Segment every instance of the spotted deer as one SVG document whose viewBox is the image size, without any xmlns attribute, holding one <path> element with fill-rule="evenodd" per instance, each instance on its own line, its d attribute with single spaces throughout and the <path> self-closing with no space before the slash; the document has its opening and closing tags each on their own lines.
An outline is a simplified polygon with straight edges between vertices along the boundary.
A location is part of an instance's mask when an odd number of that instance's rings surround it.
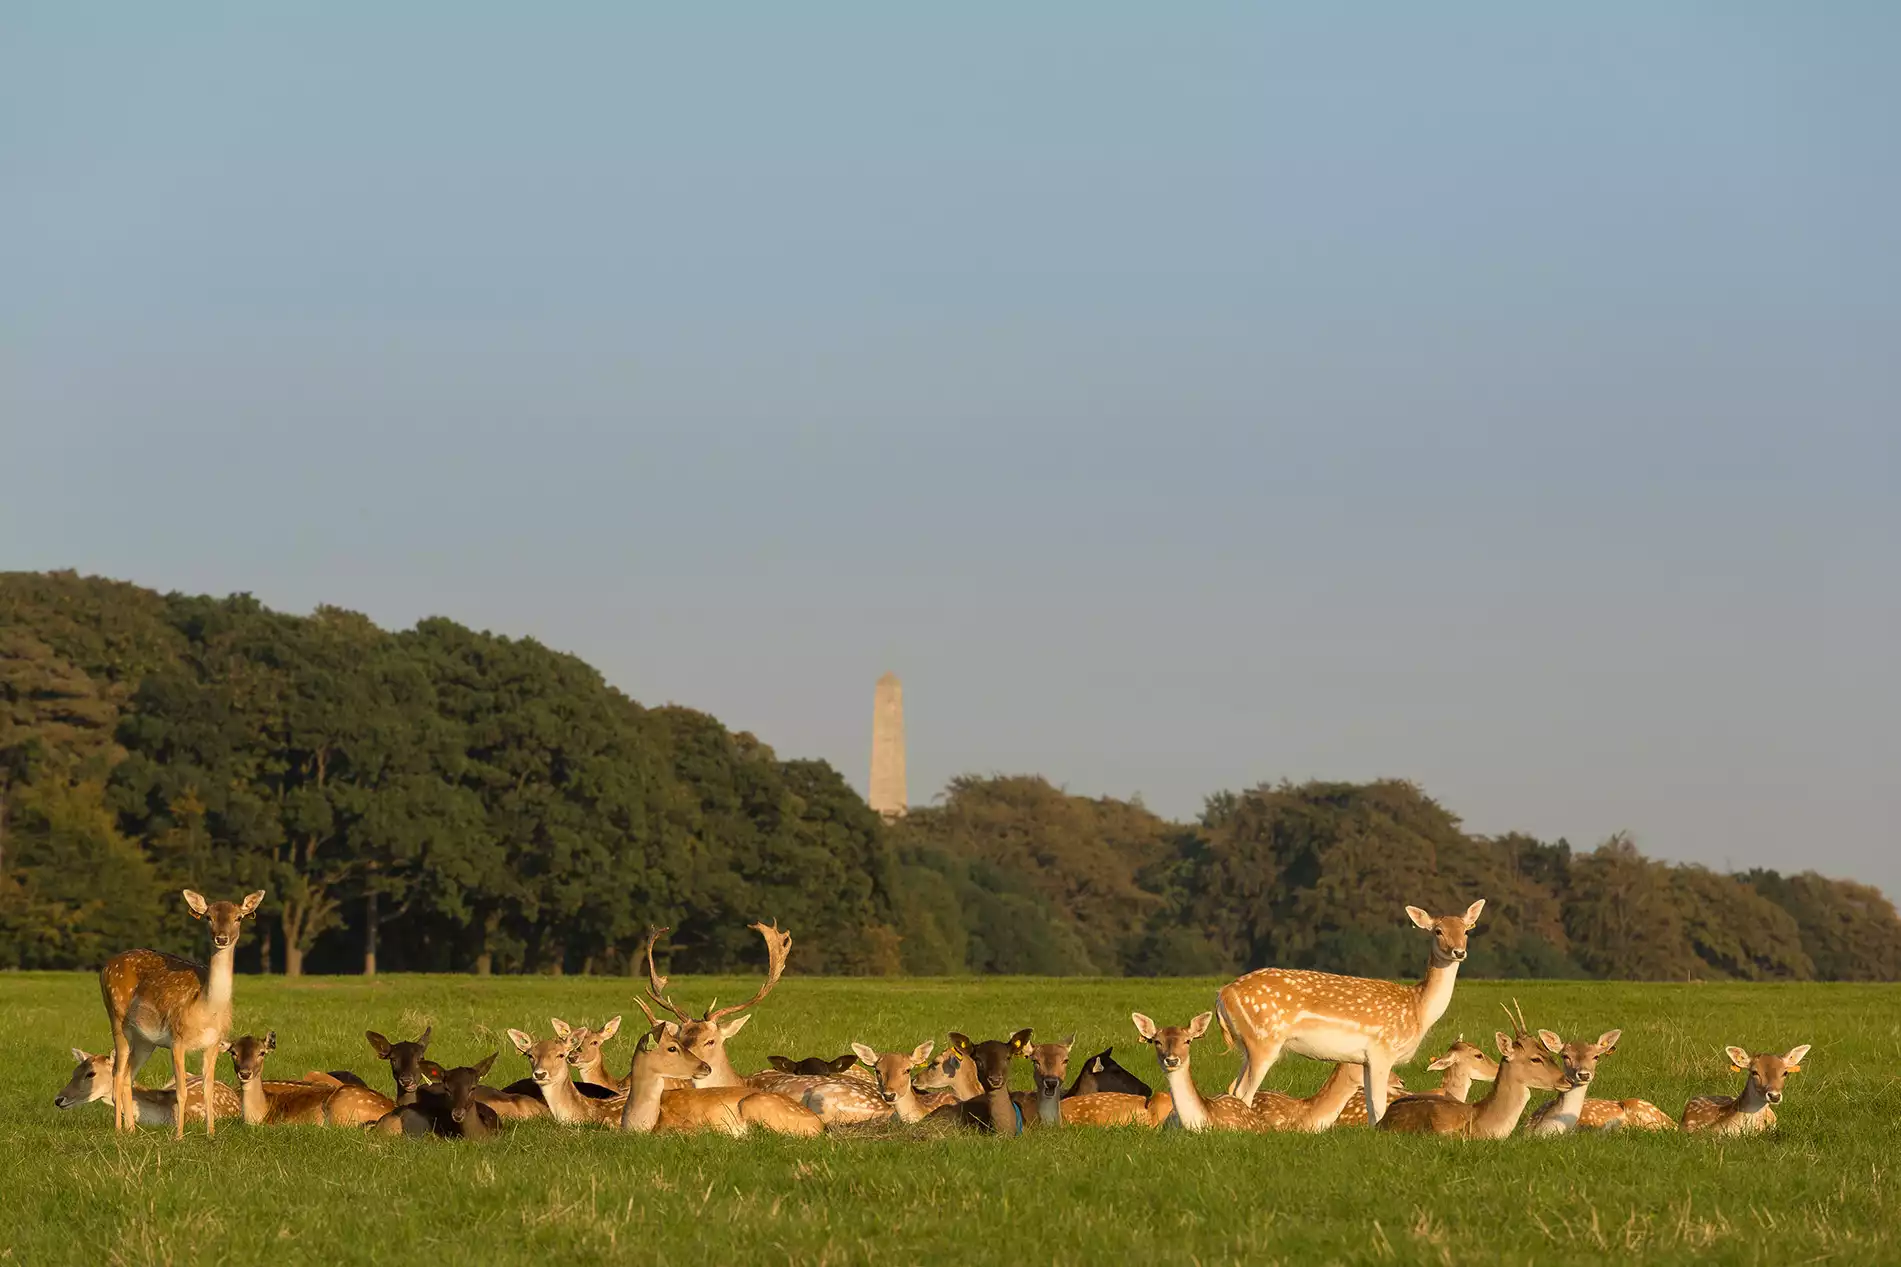
<svg viewBox="0 0 1901 1267">
<path fill-rule="evenodd" d="M 1571 1086 L 1533 1112 L 1524 1129 L 1531 1135 L 1556 1135 L 1578 1130 L 1618 1129 L 1635 1125 L 1654 1127 L 1655 1116 L 1661 1117 L 1670 1129 L 1676 1124 L 1642 1100 L 1625 1102 L 1587 1097 L 1600 1059 L 1614 1053 L 1622 1032 L 1616 1029 L 1599 1036 L 1595 1043 L 1582 1041 L 1564 1043 L 1554 1031 L 1539 1030 L 1540 1043 L 1561 1060 Z"/>
<path fill-rule="evenodd" d="M 507 1032 L 510 1041 L 529 1061 L 533 1081 L 549 1114 L 555 1121 L 568 1125 L 597 1125 L 618 1123 L 625 1103 L 624 1096 L 603 1100 L 587 1097 L 578 1091 L 572 1080 L 570 1059 L 574 1044 L 573 1035 L 538 1041 L 525 1031 L 510 1028 Z"/>
<path fill-rule="evenodd" d="M 1151 1115 L 1161 1115 L 1157 1125 L 1178 1126 L 1189 1131 L 1218 1130 L 1256 1131 L 1263 1128 L 1249 1104 L 1230 1094 L 1205 1099 L 1195 1086 L 1190 1069 L 1190 1045 L 1204 1035 L 1215 1014 L 1206 1011 L 1193 1018 L 1187 1027 L 1159 1027 L 1143 1013 L 1130 1014 L 1141 1040 L 1152 1045 L 1167 1082 L 1167 1093 L 1158 1093 L 1147 1107 Z"/>
<path fill-rule="evenodd" d="M 735 1087 L 747 1083 L 732 1065 L 726 1045 L 751 1018 L 750 1010 L 769 994 L 781 977 L 791 945 L 791 934 L 772 925 L 756 922 L 750 925 L 765 940 L 768 956 L 767 978 L 751 999 L 722 1009 L 710 1004 L 702 1016 L 696 1019 L 674 1004 L 664 993 L 669 978 L 659 975 L 654 958 L 655 944 L 668 929 L 650 930 L 646 951 L 649 975 L 648 998 L 672 1015 L 685 1048 L 707 1063 L 710 1073 L 693 1081 L 696 1087 Z"/>
<path fill-rule="evenodd" d="M 966 1056 L 958 1052 L 953 1045 L 948 1045 L 913 1078 L 920 1101 L 928 1112 L 981 1095 L 983 1089 L 976 1065 Z"/>
<path fill-rule="evenodd" d="M 362 1126 L 377 1121 L 397 1107 L 390 1097 L 367 1087 L 337 1082 L 267 1081 L 262 1076 L 263 1062 L 276 1048 L 274 1030 L 261 1039 L 251 1034 L 221 1044 L 220 1050 L 231 1054 L 244 1121 L 250 1125 Z"/>
<path fill-rule="evenodd" d="M 1773 1106 L 1782 1102 L 1787 1074 L 1799 1072 L 1811 1045 L 1804 1043 L 1780 1055 L 1750 1053 L 1739 1045 L 1725 1048 L 1733 1071 L 1747 1074 L 1744 1086 L 1739 1096 L 1698 1096 L 1686 1102 L 1680 1125 L 1684 1131 L 1720 1134 L 1753 1134 L 1770 1130 L 1777 1124 Z"/>
<path fill-rule="evenodd" d="M 430 1082 L 418 1087 L 415 1102 L 398 1107 L 364 1129 L 380 1134 L 419 1137 L 427 1136 L 485 1142 L 499 1137 L 503 1119 L 488 1105 L 480 1101 L 476 1094 L 498 1055 L 493 1053 L 477 1064 L 446 1070 L 435 1061 L 422 1060 L 420 1067 Z"/>
<path fill-rule="evenodd" d="M 1284 1047 L 1309 1058 L 1364 1066 L 1363 1088 L 1373 1122 L 1384 1114 L 1390 1070 L 1409 1059 L 1450 1003 L 1460 963 L 1467 957 L 1467 933 L 1478 923 L 1484 899 L 1473 902 L 1463 915 L 1433 917 L 1417 906 L 1405 910 L 1416 927 L 1433 934 L 1433 945 L 1425 980 L 1412 985 L 1298 969 L 1265 968 L 1244 975 L 1218 992 L 1216 1013 L 1229 1049 L 1237 1043 L 1243 1048 L 1243 1065 L 1228 1090 L 1248 1105 Z"/>
<path fill-rule="evenodd" d="M 890 1112 L 900 1122 L 910 1124 L 922 1120 L 928 1111 L 922 1102 L 913 1083 L 913 1071 L 929 1062 L 935 1041 L 927 1040 L 909 1052 L 879 1052 L 865 1044 L 852 1043 L 854 1055 L 874 1076 L 877 1093 Z M 819 1109 L 808 1104 L 823 1117 Z"/>
<path fill-rule="evenodd" d="M 1570 1084 L 1562 1061 L 1547 1052 L 1541 1041 L 1526 1031 L 1521 1011 L 1514 1019 L 1515 1035 L 1496 1032 L 1495 1039 L 1501 1056 L 1499 1074 L 1490 1095 L 1472 1105 L 1437 1094 L 1410 1095 L 1397 1099 L 1375 1125 L 1378 1129 L 1390 1132 L 1446 1135 L 1474 1139 L 1499 1139 L 1515 1132 L 1534 1090 L 1565 1090 Z"/>
<path fill-rule="evenodd" d="M 113 1102 L 113 1057 L 109 1054 L 90 1054 L 74 1046 L 70 1051 L 78 1062 L 67 1084 L 54 1098 L 55 1107 L 62 1110 L 97 1101 Z M 174 1089 L 156 1090 L 135 1086 L 134 1091 L 137 1124 L 147 1126 L 173 1126 L 178 1112 L 178 1098 Z M 213 1096 L 213 1112 L 217 1117 L 234 1118 L 242 1113 L 238 1095 L 230 1086 L 214 1080 L 211 1084 Z M 193 1077 L 188 1080 L 185 1101 L 185 1115 L 203 1114 L 203 1079 Z"/>
<path fill-rule="evenodd" d="M 811 1110 L 787 1097 L 745 1085 L 667 1087 L 670 1078 L 696 1082 L 712 1075 L 712 1064 L 692 1052 L 682 1033 L 684 1026 L 674 1021 L 661 1021 L 638 999 L 652 1026 L 637 1045 L 630 1077 L 630 1086 L 620 1117 L 621 1130 L 634 1132 L 685 1133 L 712 1131 L 738 1136 L 757 1128 L 781 1134 L 811 1136 L 823 1133 L 823 1123 Z"/>
<path fill-rule="evenodd" d="M 1337 1125 L 1365 1125 L 1366 1119 L 1362 1087 L 1363 1077 L 1360 1066 L 1337 1063 L 1328 1077 L 1314 1094 L 1303 1098 L 1272 1091 L 1258 1092 L 1252 1108 L 1263 1130 L 1321 1133 Z M 1406 1089 L 1398 1074 L 1391 1074 L 1388 1086 L 1389 1095 L 1403 1095 Z"/>
<path fill-rule="evenodd" d="M 173 1081 L 178 1097 L 186 1095 L 186 1059 L 191 1052 L 201 1052 L 201 1072 L 206 1082 L 214 1082 L 218 1048 L 231 1028 L 234 959 L 242 920 L 253 916 L 265 895 L 263 890 L 250 893 L 240 902 L 209 902 L 193 890 L 182 891 L 191 917 L 209 921 L 214 950 L 209 965 L 142 948 L 112 956 L 100 970 L 101 993 L 114 1039 L 114 1104 L 117 1130 L 134 1129 L 137 1111 L 132 1082 L 155 1048 L 170 1047 L 173 1057 Z M 215 1134 L 213 1100 L 204 1100 L 206 1134 Z M 181 1111 L 175 1119 L 175 1137 L 183 1138 L 185 1116 Z"/>
<path fill-rule="evenodd" d="M 1084 1061 L 1076 1079 L 1064 1093 L 1065 1098 L 1104 1092 L 1135 1095 L 1146 1099 L 1153 1091 L 1145 1082 L 1121 1066 L 1113 1059 L 1111 1046 Z"/>
</svg>

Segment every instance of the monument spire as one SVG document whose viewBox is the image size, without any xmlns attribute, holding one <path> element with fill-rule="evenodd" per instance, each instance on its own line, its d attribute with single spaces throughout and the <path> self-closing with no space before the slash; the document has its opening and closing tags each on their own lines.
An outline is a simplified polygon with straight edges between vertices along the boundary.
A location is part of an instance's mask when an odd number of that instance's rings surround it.
<svg viewBox="0 0 1901 1267">
<path fill-rule="evenodd" d="M 908 807 L 905 765 L 905 746 L 901 682 L 894 673 L 887 672 L 876 683 L 875 693 L 868 803 L 872 809 L 888 819 L 904 816 Z"/>
</svg>

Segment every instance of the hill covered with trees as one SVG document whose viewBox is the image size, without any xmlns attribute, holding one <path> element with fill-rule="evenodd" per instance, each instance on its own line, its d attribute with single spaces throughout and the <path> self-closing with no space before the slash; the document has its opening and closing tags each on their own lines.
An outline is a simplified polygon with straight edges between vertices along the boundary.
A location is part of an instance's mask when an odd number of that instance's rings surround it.
<svg viewBox="0 0 1901 1267">
<path fill-rule="evenodd" d="M 1584 851 L 1523 836 L 1472 837 L 1448 811 L 1407 782 L 1280 784 L 1212 795 L 1198 821 L 1168 822 L 1134 802 L 1072 796 L 1033 776 L 958 778 L 937 801 L 887 826 L 826 762 L 782 759 L 761 740 L 684 707 L 642 707 L 574 656 L 434 618 L 394 633 L 339 608 L 285 616 L 249 598 L 172 595 L 73 573 L 0 573 L 0 967 L 89 967 L 133 944 L 194 953 L 196 928 L 177 917 L 176 889 L 269 891 L 241 965 L 267 971 L 627 972 L 649 924 L 673 925 L 670 971 L 741 968 L 757 952 L 747 922 L 767 916 L 796 931 L 794 970 L 860 974 L 1024 973 L 1126 975 L 1229 973 L 1270 962 L 1387 976 L 1416 975 L 1424 953 L 1399 912 L 1407 902 L 1445 910 L 1489 899 L 1470 971 L 1484 976 L 1901 980 L 1901 919 L 1879 891 L 1852 882 L 1764 871 L 1733 875 L 1648 860 L 1623 838 Z"/>
</svg>

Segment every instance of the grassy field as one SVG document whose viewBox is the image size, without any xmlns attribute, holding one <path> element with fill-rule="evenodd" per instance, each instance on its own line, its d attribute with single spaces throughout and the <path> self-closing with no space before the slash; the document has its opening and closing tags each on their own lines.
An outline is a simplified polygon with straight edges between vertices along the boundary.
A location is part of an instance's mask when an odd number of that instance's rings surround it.
<svg viewBox="0 0 1901 1267">
<path fill-rule="evenodd" d="M 1734 1141 L 1664 1134 L 1462 1143 L 1343 1130 L 1315 1137 L 1056 1130 L 1013 1139 L 636 1138 L 534 1122 L 488 1147 L 367 1138 L 358 1132 L 228 1125 L 212 1140 L 149 1129 L 121 1140 L 103 1103 L 61 1113 L 50 1102 L 71 1071 L 70 1046 L 109 1050 L 108 1030 L 91 974 L 0 975 L 0 1263 L 234 1263 L 658 1261 L 718 1264 L 917 1262 L 1102 1264 L 1128 1262 L 1600 1264 L 1608 1253 L 1732 1263 L 1901 1261 L 1896 1071 L 1901 1069 L 1901 987 L 1463 983 L 1429 1044 L 1491 1035 L 1515 995 L 1533 1025 L 1589 1036 L 1621 1025 L 1625 1041 L 1600 1070 L 1598 1095 L 1643 1095 L 1675 1113 L 1690 1093 L 1736 1089 L 1720 1046 L 1773 1050 L 1814 1042 L 1771 1137 Z M 1077 1032 L 1080 1056 L 1111 1043 L 1129 1068 L 1158 1083 L 1152 1055 L 1133 1038 L 1131 1009 L 1174 1025 L 1211 1006 L 1217 981 L 938 980 L 893 982 L 786 978 L 732 1047 L 740 1069 L 763 1068 L 767 1054 L 838 1054 L 853 1039 L 891 1050 L 957 1029 L 983 1039 L 1029 1024 L 1045 1039 Z M 503 1033 L 511 1025 L 546 1036 L 551 1014 L 579 1024 L 637 1012 L 625 979 L 391 977 L 237 980 L 237 1031 L 277 1031 L 276 1075 L 349 1066 L 382 1087 L 389 1080 L 361 1037 L 366 1027 L 404 1038 L 433 1023 L 432 1056 L 452 1065 L 502 1050 L 492 1082 L 527 1072 Z M 1221 1090 L 1238 1065 L 1216 1036 L 1196 1045 L 1195 1069 L 1203 1089 Z M 757 979 L 676 978 L 681 1002 L 746 998 Z M 1288 1056 L 1266 1085 L 1307 1093 L 1324 1067 Z M 630 1035 L 608 1046 L 615 1067 L 628 1061 Z M 169 1064 L 161 1052 L 143 1080 L 162 1084 Z M 1407 1082 L 1432 1086 L 1421 1057 Z"/>
</svg>

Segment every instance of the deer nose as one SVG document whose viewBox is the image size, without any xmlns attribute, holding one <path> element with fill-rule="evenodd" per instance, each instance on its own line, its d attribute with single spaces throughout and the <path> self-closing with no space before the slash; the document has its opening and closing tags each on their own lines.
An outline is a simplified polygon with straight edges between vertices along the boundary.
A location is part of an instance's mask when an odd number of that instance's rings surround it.
<svg viewBox="0 0 1901 1267">
<path fill-rule="evenodd" d="M 1593 1080 L 1594 1074 L 1590 1071 L 1578 1071 L 1573 1076 L 1573 1081 L 1580 1084 L 1588 1083 Z"/>
<path fill-rule="evenodd" d="M 67 1101 L 65 1095 L 56 1095 L 54 1098 L 55 1107 L 62 1110 L 67 1107 Z"/>
<path fill-rule="evenodd" d="M 1776 1090 L 1771 1090 L 1766 1093 L 1767 1100 L 1771 1103 L 1780 1103 L 1783 1097 L 1783 1092 Z"/>
<path fill-rule="evenodd" d="M 458 1123 L 462 1122 L 465 1118 L 466 1110 L 462 1108 L 458 1107 L 451 1111 L 451 1119 Z"/>
<path fill-rule="evenodd" d="M 1454 961 L 1463 961 L 1467 959 L 1468 951 L 1463 948 L 1452 950 L 1450 955 Z"/>
</svg>

